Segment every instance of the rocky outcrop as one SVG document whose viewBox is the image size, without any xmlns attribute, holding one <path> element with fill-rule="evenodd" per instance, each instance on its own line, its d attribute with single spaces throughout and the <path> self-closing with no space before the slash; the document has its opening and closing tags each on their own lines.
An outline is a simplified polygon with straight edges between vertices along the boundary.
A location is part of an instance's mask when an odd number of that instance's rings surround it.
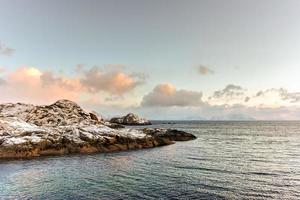
<svg viewBox="0 0 300 200">
<path fill-rule="evenodd" d="M 164 129 L 133 129 L 114 127 L 119 126 L 111 123 L 102 121 L 95 113 L 89 113 L 80 108 L 76 103 L 66 100 L 61 100 L 51 105 L 43 106 L 37 106 L 25 104 L 4 104 L 0 105 L 0 158 L 6 158 L 29 157 L 49 155 L 57 155 L 73 153 L 107 152 L 134 149 L 147 148 L 171 144 L 175 141 L 179 141 L 195 139 L 194 135 L 180 131 Z"/>
<path fill-rule="evenodd" d="M 115 123 L 125 125 L 151 125 L 151 122 L 145 119 L 141 118 L 138 116 L 132 113 L 130 113 L 125 116 L 121 117 L 115 117 L 110 120 L 111 123 Z"/>
</svg>

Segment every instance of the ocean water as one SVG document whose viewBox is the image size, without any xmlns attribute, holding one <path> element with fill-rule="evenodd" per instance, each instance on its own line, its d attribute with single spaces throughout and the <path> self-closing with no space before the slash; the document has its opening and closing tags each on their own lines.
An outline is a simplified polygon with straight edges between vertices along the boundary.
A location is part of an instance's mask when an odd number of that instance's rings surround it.
<svg viewBox="0 0 300 200">
<path fill-rule="evenodd" d="M 195 121 L 167 124 L 157 121 L 153 127 L 175 128 L 190 132 L 198 136 L 196 140 L 185 142 L 177 142 L 176 144 L 157 148 L 113 153 L 103 153 L 84 155 L 71 155 L 22 160 L 12 160 L 0 161 L 0 199 L 134 199 L 300 199 L 300 122 L 200 122 Z"/>
</svg>

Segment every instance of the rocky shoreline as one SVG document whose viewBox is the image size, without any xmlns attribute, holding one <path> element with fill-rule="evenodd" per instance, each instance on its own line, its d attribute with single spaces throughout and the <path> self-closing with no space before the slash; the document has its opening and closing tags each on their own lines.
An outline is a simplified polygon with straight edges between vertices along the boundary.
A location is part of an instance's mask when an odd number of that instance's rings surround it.
<svg viewBox="0 0 300 200">
<path fill-rule="evenodd" d="M 32 157 L 50 155 L 59 155 L 75 153 L 109 152 L 135 149 L 148 148 L 172 144 L 176 141 L 185 141 L 195 139 L 194 135 L 182 131 L 167 129 L 155 129 L 151 128 L 137 129 L 133 129 L 123 128 L 115 124 L 101 120 L 93 113 L 86 112 L 75 103 L 68 100 L 59 100 L 53 104 L 44 106 L 38 106 L 27 104 L 0 104 L 0 158 L 17 158 Z"/>
</svg>

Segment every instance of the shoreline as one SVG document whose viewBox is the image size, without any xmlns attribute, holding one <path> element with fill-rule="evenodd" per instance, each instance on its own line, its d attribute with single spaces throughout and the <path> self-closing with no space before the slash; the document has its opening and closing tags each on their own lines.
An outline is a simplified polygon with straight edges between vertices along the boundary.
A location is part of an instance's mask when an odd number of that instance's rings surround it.
<svg viewBox="0 0 300 200">
<path fill-rule="evenodd" d="M 115 125 L 109 122 L 98 120 L 98 118 L 79 107 L 76 103 L 66 100 L 59 100 L 53 104 L 44 106 L 36 106 L 28 104 L 0 104 L 0 159 L 13 158 L 22 158 L 55 155 L 61 155 L 77 153 L 83 153 L 110 152 L 148 148 L 173 144 L 176 141 L 185 141 L 195 139 L 195 136 L 187 132 L 171 129 L 149 128 L 138 129 L 128 128 L 114 128 Z"/>
<path fill-rule="evenodd" d="M 177 132 L 179 131 L 175 130 L 167 129 L 169 130 L 164 130 L 166 135 L 145 137 L 146 138 L 133 139 L 129 137 L 117 137 L 106 139 L 106 143 L 97 143 L 100 142 L 96 140 L 83 143 L 75 143 L 71 141 L 66 141 L 61 143 L 47 144 L 45 141 L 35 144 L 32 143 L 28 144 L 15 145 L 7 147 L 0 147 L 0 159 L 12 159 L 31 158 L 47 156 L 58 156 L 76 154 L 106 153 L 114 152 L 127 151 L 131 151 L 143 149 L 147 149 L 164 146 L 168 145 L 175 144 L 175 141 L 186 141 L 196 139 L 196 137 L 188 133 L 182 131 L 179 136 L 172 133 L 173 131 Z M 171 138 L 176 137 L 177 139 Z M 154 130 L 146 129 L 152 131 Z"/>
</svg>

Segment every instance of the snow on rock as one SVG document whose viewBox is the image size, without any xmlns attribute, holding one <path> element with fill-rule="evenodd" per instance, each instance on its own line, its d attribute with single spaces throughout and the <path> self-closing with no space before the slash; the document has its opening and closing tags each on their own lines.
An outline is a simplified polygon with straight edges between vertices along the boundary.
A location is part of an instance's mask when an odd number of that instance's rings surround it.
<svg viewBox="0 0 300 200">
<path fill-rule="evenodd" d="M 36 106 L 29 104 L 18 103 L 16 104 L 9 103 L 7 104 L 0 104 L 0 117 L 16 117 L 16 116 L 21 119 L 25 119 L 26 115 L 27 117 L 28 112 L 29 112 Z"/>
</svg>

